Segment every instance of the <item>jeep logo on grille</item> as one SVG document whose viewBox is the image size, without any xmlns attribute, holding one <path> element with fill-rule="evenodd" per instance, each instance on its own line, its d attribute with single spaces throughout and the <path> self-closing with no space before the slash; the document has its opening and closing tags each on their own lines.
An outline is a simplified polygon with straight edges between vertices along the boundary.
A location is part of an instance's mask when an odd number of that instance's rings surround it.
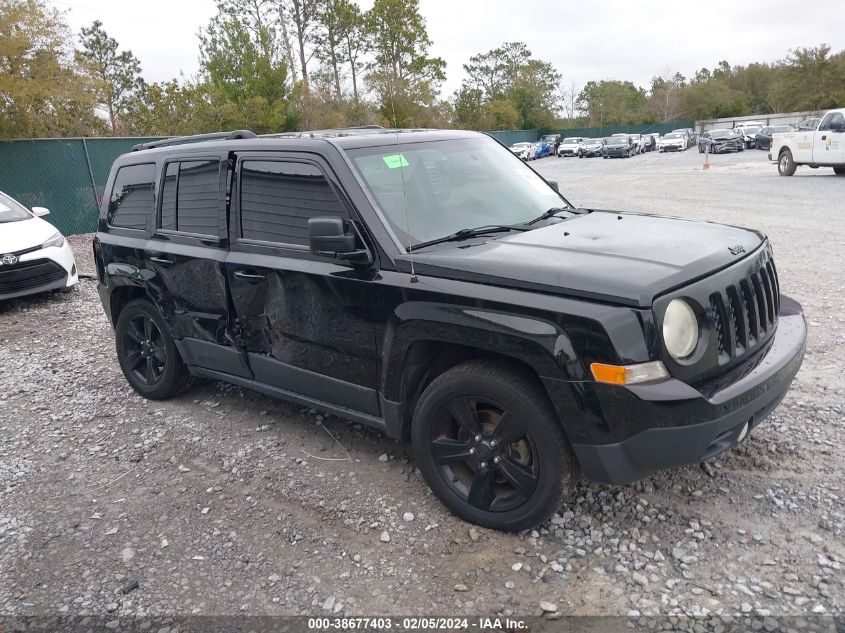
<svg viewBox="0 0 845 633">
<path fill-rule="evenodd" d="M 13 265 L 18 263 L 18 257 L 14 255 L 10 254 L 5 254 L 0 257 L 0 265 Z"/>
<path fill-rule="evenodd" d="M 745 251 L 744 247 L 740 245 L 736 245 L 736 246 L 729 247 L 729 250 L 732 255 L 738 255 L 745 252 Z"/>
</svg>

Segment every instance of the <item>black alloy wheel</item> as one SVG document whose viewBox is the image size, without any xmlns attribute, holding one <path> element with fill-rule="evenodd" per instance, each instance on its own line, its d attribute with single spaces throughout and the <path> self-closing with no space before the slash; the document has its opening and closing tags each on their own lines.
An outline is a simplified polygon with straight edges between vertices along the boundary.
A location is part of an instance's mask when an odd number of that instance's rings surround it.
<svg viewBox="0 0 845 633">
<path fill-rule="evenodd" d="M 561 426 L 542 387 L 525 370 L 492 361 L 477 360 L 458 365 L 438 376 L 424 391 L 417 405 L 412 424 L 412 444 L 416 462 L 435 495 L 455 514 L 475 524 L 502 530 L 517 531 L 536 526 L 556 511 L 571 488 L 576 476 L 575 462 Z"/>
<path fill-rule="evenodd" d="M 167 356 L 162 334 L 150 317 L 144 314 L 138 314 L 127 322 L 123 332 L 123 346 L 127 367 L 137 382 L 149 387 L 154 387 L 163 377 Z"/>
<path fill-rule="evenodd" d="M 525 503 L 537 488 L 538 466 L 531 440 L 524 425 L 514 413 L 503 409 L 500 404 L 477 398 L 462 396 L 452 399 L 441 411 L 436 425 L 432 427 L 431 449 L 432 457 L 447 484 L 455 494 L 480 510 L 497 512 L 513 509 Z"/>
<path fill-rule="evenodd" d="M 191 385 L 192 379 L 169 332 L 166 321 L 155 307 L 146 299 L 138 299 L 127 304 L 119 314 L 115 327 L 115 340 L 118 359 L 122 372 L 133 389 L 146 398 L 155 400 L 169 398 L 182 392 Z"/>
</svg>

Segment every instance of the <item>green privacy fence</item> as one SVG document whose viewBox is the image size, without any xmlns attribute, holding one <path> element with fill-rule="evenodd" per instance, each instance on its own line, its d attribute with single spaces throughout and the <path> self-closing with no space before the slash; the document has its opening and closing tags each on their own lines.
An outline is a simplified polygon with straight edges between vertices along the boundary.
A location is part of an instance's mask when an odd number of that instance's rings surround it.
<svg viewBox="0 0 845 633">
<path fill-rule="evenodd" d="M 675 121 L 647 124 L 606 126 L 587 128 L 574 128 L 555 130 L 539 130 L 541 129 L 492 131 L 488 133 L 504 144 L 508 146 L 518 142 L 531 142 L 536 141 L 545 133 L 558 133 L 565 137 L 603 137 L 618 133 L 653 133 L 664 134 L 680 128 L 694 128 L 695 121 L 689 120 L 679 120 Z"/>
<path fill-rule="evenodd" d="M 149 138 L 69 138 L 20 140 L 0 142 L 0 190 L 15 198 L 27 207 L 38 206 L 47 207 L 52 213 L 47 219 L 66 235 L 96 231 L 99 204 L 112 163 L 116 157 L 131 150 L 133 144 L 155 139 Z"/>
<path fill-rule="evenodd" d="M 540 130 L 536 129 L 530 130 L 515 130 L 493 131 L 488 132 L 489 135 L 495 138 L 505 145 L 510 146 L 519 142 L 534 142 L 538 140 L 540 135 Z"/>
</svg>

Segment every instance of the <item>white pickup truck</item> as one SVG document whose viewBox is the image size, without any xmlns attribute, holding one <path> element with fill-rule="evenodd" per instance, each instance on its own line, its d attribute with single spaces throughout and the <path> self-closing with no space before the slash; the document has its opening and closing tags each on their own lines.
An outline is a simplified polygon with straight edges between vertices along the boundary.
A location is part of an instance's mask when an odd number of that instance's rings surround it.
<svg viewBox="0 0 845 633">
<path fill-rule="evenodd" d="M 778 133 L 772 137 L 770 152 L 768 156 L 770 161 L 777 162 L 779 175 L 790 176 L 794 174 L 798 165 L 807 165 L 813 168 L 822 166 L 832 167 L 837 175 L 845 175 L 845 109 L 836 109 L 826 113 L 815 130 L 799 130 L 794 132 Z"/>
</svg>

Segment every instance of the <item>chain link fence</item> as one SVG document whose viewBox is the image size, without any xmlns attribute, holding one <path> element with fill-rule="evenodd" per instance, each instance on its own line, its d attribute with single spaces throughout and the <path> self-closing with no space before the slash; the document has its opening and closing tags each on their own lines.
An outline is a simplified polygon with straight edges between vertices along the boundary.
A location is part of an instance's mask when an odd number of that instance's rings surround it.
<svg viewBox="0 0 845 633">
<path fill-rule="evenodd" d="M 13 197 L 26 206 L 43 206 L 50 210 L 49 221 L 66 236 L 96 231 L 99 205 L 112 163 L 121 154 L 131 151 L 134 144 L 156 139 L 152 138 L 69 138 L 65 139 L 37 139 L 0 142 L 0 190 Z"/>
</svg>

